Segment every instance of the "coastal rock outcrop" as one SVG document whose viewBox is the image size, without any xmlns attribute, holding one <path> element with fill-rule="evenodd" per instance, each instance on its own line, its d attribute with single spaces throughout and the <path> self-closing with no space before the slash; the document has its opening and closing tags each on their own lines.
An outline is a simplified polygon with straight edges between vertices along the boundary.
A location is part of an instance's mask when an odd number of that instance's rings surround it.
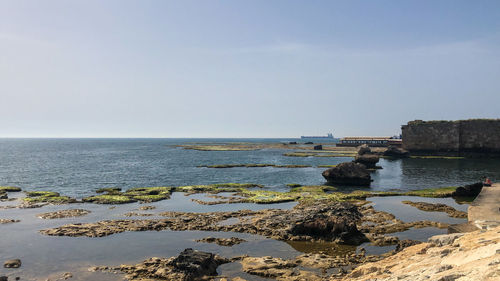
<svg viewBox="0 0 500 281">
<path fill-rule="evenodd" d="M 212 277 L 217 275 L 217 267 L 222 264 L 230 262 L 230 260 L 211 253 L 199 251 L 187 248 L 176 257 L 168 258 L 162 258 L 154 257 L 135 265 L 122 265 L 118 267 L 111 267 L 103 266 L 90 268 L 91 271 L 120 271 L 128 274 L 124 277 L 128 280 L 177 280 L 184 281 L 207 280 Z"/>
<path fill-rule="evenodd" d="M 369 172 L 364 165 L 358 163 L 350 162 L 345 162 L 338 165 L 332 168 L 323 171 L 322 175 L 329 183 L 349 185 L 356 185 L 365 186 L 370 185 L 371 181 L 371 177 Z"/>
<path fill-rule="evenodd" d="M 500 250 L 500 226 L 486 231 L 477 231 L 461 235 L 451 235 L 449 239 L 442 236 L 438 239 L 430 238 L 431 243 L 423 243 L 409 247 L 396 254 L 379 261 L 363 264 L 342 278 L 333 277 L 329 280 L 359 281 L 377 280 L 381 281 L 404 280 L 476 280 L 492 281 L 500 279 L 500 259 L 498 254 Z"/>
<path fill-rule="evenodd" d="M 395 146 L 388 146 L 387 150 L 383 152 L 383 156 L 394 158 L 408 158 L 410 154 L 409 151 L 406 150 Z"/>
<path fill-rule="evenodd" d="M 363 164 L 366 168 L 371 169 L 381 168 L 376 166 L 376 165 L 379 161 L 379 157 L 378 155 L 370 154 L 364 154 L 362 155 L 356 155 L 354 161 L 352 161 L 356 163 Z"/>
<path fill-rule="evenodd" d="M 4 267 L 7 268 L 17 268 L 21 267 L 21 260 L 19 259 L 11 259 L 13 260 L 8 260 L 4 262 Z"/>
<path fill-rule="evenodd" d="M 483 187 L 483 183 L 481 182 L 480 182 L 472 184 L 463 186 L 464 187 L 459 187 L 452 193 L 452 197 L 476 197 L 481 191 Z"/>
<path fill-rule="evenodd" d="M 371 148 L 366 144 L 364 144 L 358 147 L 357 148 L 357 155 L 359 155 L 370 154 L 371 152 Z"/>
<path fill-rule="evenodd" d="M 161 219 L 139 220 L 106 220 L 93 223 L 64 225 L 56 228 L 41 230 L 42 234 L 53 236 L 73 236 L 102 237 L 127 231 L 147 231 L 168 229 L 178 231 L 193 230 L 235 232 L 257 234 L 280 240 L 307 241 L 319 240 L 350 244 L 359 244 L 368 240 L 357 228 L 357 224 L 360 220 L 362 215 L 359 211 L 357 206 L 344 202 L 318 201 L 313 204 L 300 204 L 291 210 L 269 209 L 258 211 L 243 210 L 232 212 L 192 213 L 182 212 L 166 212 L 159 214 L 169 218 Z M 238 218 L 239 222 L 227 225 L 218 223 L 231 218 Z"/>
</svg>

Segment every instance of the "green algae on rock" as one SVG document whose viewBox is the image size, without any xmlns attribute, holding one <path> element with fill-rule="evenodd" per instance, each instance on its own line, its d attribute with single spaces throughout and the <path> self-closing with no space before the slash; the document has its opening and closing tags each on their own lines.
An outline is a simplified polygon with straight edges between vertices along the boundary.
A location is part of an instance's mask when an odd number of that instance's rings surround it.
<svg viewBox="0 0 500 281">
<path fill-rule="evenodd" d="M 300 165 L 292 164 L 288 165 L 268 164 L 219 164 L 217 165 L 207 165 L 199 166 L 197 167 L 214 168 L 231 168 L 244 167 L 248 168 L 263 167 L 284 168 L 304 168 L 313 167 L 309 165 Z"/>
<path fill-rule="evenodd" d="M 110 187 L 108 188 L 100 188 L 96 190 L 96 193 L 109 193 L 120 192 L 121 190 L 121 188 L 115 187 Z"/>
<path fill-rule="evenodd" d="M 30 192 L 26 192 L 26 198 L 22 198 L 24 202 L 32 204 L 33 203 L 47 203 L 58 204 L 73 203 L 77 202 L 77 200 L 73 198 L 71 198 L 67 196 L 61 196 L 59 193 L 50 191 L 32 191 Z"/>
<path fill-rule="evenodd" d="M 3 192 L 20 192 L 21 190 L 22 189 L 18 187 L 8 186 L 0 186 L 0 193 Z"/>
<path fill-rule="evenodd" d="M 82 199 L 83 202 L 90 202 L 100 204 L 122 204 L 135 202 L 138 200 L 136 199 L 122 195 L 110 195 L 106 194 L 104 195 L 98 195 L 85 198 Z"/>
</svg>

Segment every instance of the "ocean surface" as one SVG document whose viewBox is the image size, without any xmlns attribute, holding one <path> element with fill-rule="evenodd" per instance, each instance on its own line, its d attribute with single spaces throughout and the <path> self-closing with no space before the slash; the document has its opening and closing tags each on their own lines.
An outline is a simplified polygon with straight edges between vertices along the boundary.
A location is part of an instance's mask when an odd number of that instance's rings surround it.
<svg viewBox="0 0 500 281">
<path fill-rule="evenodd" d="M 26 190 L 50 190 L 78 198 L 94 194 L 97 188 L 112 187 L 171 186 L 233 182 L 240 183 L 248 182 L 261 184 L 271 190 L 288 190 L 287 183 L 295 183 L 317 185 L 326 183 L 320 173 L 326 168 L 242 168 L 214 169 L 196 167 L 201 165 L 258 163 L 318 165 L 335 164 L 353 160 L 348 157 L 287 157 L 282 155 L 293 150 L 269 149 L 253 151 L 197 151 L 174 147 L 179 144 L 245 142 L 274 142 L 303 141 L 296 139 L 0 139 L 0 186 L 10 185 L 21 187 Z M 177 254 L 187 247 L 231 257 L 242 255 L 290 258 L 305 253 L 327 252 L 333 255 L 344 255 L 358 250 L 357 246 L 340 246 L 335 243 L 279 241 L 260 236 L 243 233 L 195 231 L 160 231 L 126 232 L 100 238 L 44 236 L 38 230 L 56 227 L 70 223 L 82 223 L 113 219 L 144 219 L 144 217 L 126 217 L 124 213 L 137 212 L 141 204 L 136 202 L 117 206 L 83 203 L 71 204 L 71 208 L 82 208 L 92 212 L 86 216 L 47 220 L 38 219 L 36 214 L 66 209 L 69 205 L 47 205 L 40 208 L 28 209 L 9 208 L 0 210 L 0 218 L 21 220 L 17 223 L 1 225 L 0 260 L 20 258 L 23 264 L 21 268 L 13 270 L 0 268 L 0 275 L 9 275 L 9 280 L 21 275 L 21 280 L 34 280 L 57 279 L 65 272 L 72 272 L 75 276 L 70 280 L 123 280 L 123 275 L 89 272 L 88 267 L 100 265 L 134 264 L 153 256 L 169 257 Z M 500 179 L 500 164 L 498 160 L 486 159 L 419 159 L 389 160 L 381 159 L 382 169 L 372 173 L 374 181 L 369 189 L 378 190 L 400 189 L 405 190 L 461 185 L 478 181 L 484 175 L 496 180 Z M 423 212 L 400 201 L 409 200 L 446 204 L 462 211 L 467 211 L 467 204 L 459 204 L 451 198 L 431 198 L 396 196 L 368 198 L 375 209 L 395 214 L 397 218 L 406 221 L 428 220 L 446 223 L 464 223 L 465 219 L 451 218 L 443 212 Z M 156 207 L 152 214 L 168 211 L 200 212 L 233 211 L 245 209 L 256 210 L 267 208 L 291 209 L 298 202 L 289 202 L 269 205 L 244 203 L 213 205 L 201 205 L 190 199 L 213 200 L 204 194 L 173 193 L 171 199 L 147 204 Z M 429 236 L 446 233 L 446 229 L 428 227 L 389 234 L 400 238 L 425 241 Z M 231 277 L 239 276 L 251 281 L 262 281 L 267 279 L 243 273 L 238 263 L 229 263 L 218 268 L 219 274 Z M 195 241 L 208 236 L 242 238 L 248 241 L 230 248 Z M 370 254 L 379 254 L 392 250 L 395 246 L 378 247 L 365 242 L 362 246 Z M 21 198 L 23 193 L 9 193 L 9 198 Z M 11 201 L 0 202 L 0 207 L 18 204 Z M 160 218 L 156 215 L 147 218 Z"/>
<path fill-rule="evenodd" d="M 0 139 L 0 185 L 18 186 L 26 190 L 50 190 L 79 198 L 93 194 L 97 188 L 108 187 L 119 187 L 123 188 L 155 186 L 172 186 L 234 182 L 239 183 L 258 183 L 274 190 L 287 190 L 286 183 L 295 183 L 313 185 L 326 184 L 321 172 L 326 168 L 238 168 L 222 169 L 202 168 L 196 167 L 201 165 L 258 163 L 316 165 L 335 164 L 353 160 L 348 157 L 287 157 L 282 154 L 291 150 L 280 149 L 266 149 L 254 151 L 203 151 L 189 150 L 173 146 L 180 144 L 241 142 L 286 142 L 291 141 L 304 142 L 299 139 Z M 463 185 L 479 181 L 482 177 L 487 176 L 493 179 L 500 179 L 500 161 L 492 159 L 415 159 L 389 160 L 381 159 L 379 164 L 384 168 L 371 174 L 374 180 L 370 188 L 374 190 L 410 190 L 434 187 Z"/>
</svg>

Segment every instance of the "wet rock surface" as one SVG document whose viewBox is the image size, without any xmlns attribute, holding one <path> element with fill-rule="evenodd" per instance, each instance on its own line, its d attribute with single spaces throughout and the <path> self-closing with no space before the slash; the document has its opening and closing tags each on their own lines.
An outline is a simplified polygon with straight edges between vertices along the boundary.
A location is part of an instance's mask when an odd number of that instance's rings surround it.
<svg viewBox="0 0 500 281">
<path fill-rule="evenodd" d="M 94 223 L 78 224 L 71 224 L 51 229 L 41 230 L 43 234 L 54 236 L 76 236 L 101 237 L 126 231 L 140 231 L 169 229 L 178 231 L 183 230 L 227 231 L 264 235 L 273 239 L 302 241 L 321 240 L 352 244 L 358 244 L 366 240 L 364 236 L 356 227 L 362 216 L 355 205 L 349 203 L 317 202 L 313 204 L 300 204 L 290 210 L 272 209 L 257 211 L 244 210 L 232 212 L 195 213 L 179 212 L 166 212 L 159 214 L 169 218 L 153 220 L 107 220 Z M 230 218 L 241 218 L 238 223 L 230 225 L 221 225 L 217 223 Z"/>
<path fill-rule="evenodd" d="M 483 183 L 482 182 L 478 182 L 470 185 L 466 185 L 462 187 L 458 187 L 452 194 L 452 197 L 476 197 L 481 191 L 483 187 Z"/>
<path fill-rule="evenodd" d="M 54 219 L 70 217 L 75 217 L 84 216 L 90 213 L 90 211 L 82 209 L 69 209 L 67 210 L 63 210 L 52 212 L 38 214 L 37 217 L 44 219 Z"/>
<path fill-rule="evenodd" d="M 355 159 L 354 160 L 355 163 L 363 164 L 366 168 L 370 169 L 374 169 L 379 168 L 375 165 L 379 162 L 379 157 L 378 155 L 368 154 L 364 154 L 362 155 L 356 155 Z"/>
<path fill-rule="evenodd" d="M 349 162 L 345 162 L 347 163 L 342 163 L 332 168 L 325 170 L 322 174 L 325 179 L 330 183 L 338 184 L 351 185 L 358 185 L 363 186 L 370 185 L 371 181 L 371 177 L 369 172 L 364 165 L 357 163 Z"/>
<path fill-rule="evenodd" d="M 383 152 L 383 156 L 394 158 L 408 158 L 410 155 L 409 151 L 406 150 L 398 147 L 392 146 L 388 146 L 387 150 Z"/>
<path fill-rule="evenodd" d="M 6 224 L 20 222 L 20 220 L 14 219 L 0 219 L 0 224 Z"/>
<path fill-rule="evenodd" d="M 4 262 L 4 267 L 7 268 L 17 268 L 21 267 L 21 263 L 22 264 L 20 259 L 10 259 L 12 260 L 8 260 Z"/>
<path fill-rule="evenodd" d="M 237 237 L 223 238 L 207 237 L 202 239 L 196 240 L 196 242 L 210 243 L 214 243 L 220 246 L 233 246 L 242 243 L 247 241 L 245 240 Z"/>
<path fill-rule="evenodd" d="M 135 265 L 123 265 L 116 267 L 99 266 L 89 269 L 95 271 L 117 271 L 126 273 L 125 279 L 130 280 L 178 280 L 183 281 L 208 280 L 217 275 L 217 267 L 222 264 L 230 262 L 230 260 L 214 254 L 195 250 L 187 248 L 176 257 L 168 258 L 162 258 L 154 257 Z"/>
<path fill-rule="evenodd" d="M 364 253 L 360 254 L 354 254 L 342 256 L 331 256 L 321 253 L 316 254 L 306 254 L 300 255 L 292 259 L 284 259 L 270 256 L 260 257 L 243 257 L 240 261 L 243 271 L 252 275 L 278 280 L 326 280 L 330 277 L 335 276 L 343 276 L 349 270 L 356 266 L 365 262 L 372 262 L 381 259 L 377 256 L 365 256 Z"/>
<path fill-rule="evenodd" d="M 450 217 L 459 218 L 467 218 L 467 213 L 462 211 L 459 211 L 452 207 L 445 204 L 437 203 L 418 202 L 408 201 L 402 201 L 402 203 L 418 208 L 420 210 L 425 211 L 442 212 L 446 212 Z"/>
</svg>

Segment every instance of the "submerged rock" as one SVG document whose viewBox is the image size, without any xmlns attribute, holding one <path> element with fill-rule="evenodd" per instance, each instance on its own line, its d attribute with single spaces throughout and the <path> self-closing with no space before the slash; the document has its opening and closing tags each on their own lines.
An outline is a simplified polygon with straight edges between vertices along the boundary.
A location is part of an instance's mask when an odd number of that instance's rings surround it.
<svg viewBox="0 0 500 281">
<path fill-rule="evenodd" d="M 241 243 L 246 242 L 246 240 L 239 238 L 235 237 L 225 238 L 221 238 L 208 237 L 201 239 L 195 241 L 197 242 L 214 243 L 220 246 L 233 246 Z"/>
<path fill-rule="evenodd" d="M 13 223 L 20 222 L 20 220 L 14 219 L 0 219 L 0 224 L 4 224 Z"/>
<path fill-rule="evenodd" d="M 19 259 L 11 259 L 13 260 L 8 260 L 4 262 L 4 267 L 7 268 L 19 268 L 21 265 L 21 260 Z"/>
<path fill-rule="evenodd" d="M 402 203 L 418 208 L 420 210 L 425 211 L 446 212 L 450 217 L 459 218 L 467 218 L 468 214 L 465 212 L 456 210 L 456 209 L 452 207 L 445 204 L 439 203 L 416 202 L 410 201 L 402 201 Z"/>
<path fill-rule="evenodd" d="M 316 145 L 312 148 L 315 150 L 322 150 L 323 148 L 323 146 L 321 145 Z"/>
<path fill-rule="evenodd" d="M 71 217 L 77 217 L 86 215 L 90 213 L 90 211 L 82 209 L 69 209 L 67 210 L 62 210 L 53 212 L 38 214 L 37 217 L 44 219 L 53 219 Z"/>
<path fill-rule="evenodd" d="M 338 184 L 351 185 L 358 185 L 363 186 L 370 185 L 371 177 L 369 172 L 364 165 L 357 163 L 349 162 L 345 162 L 347 163 L 342 163 L 332 168 L 325 170 L 322 174 L 325 179 L 330 183 Z"/>
</svg>

